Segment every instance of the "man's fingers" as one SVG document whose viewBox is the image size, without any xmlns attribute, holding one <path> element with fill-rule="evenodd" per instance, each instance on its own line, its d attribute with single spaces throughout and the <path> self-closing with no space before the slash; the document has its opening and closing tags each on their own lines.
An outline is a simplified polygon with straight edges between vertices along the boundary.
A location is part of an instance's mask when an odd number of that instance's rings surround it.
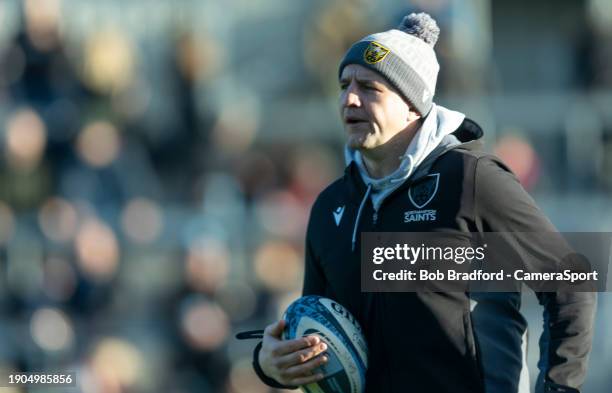
<svg viewBox="0 0 612 393">
<path fill-rule="evenodd" d="M 290 353 L 279 358 L 277 363 L 279 368 L 286 368 L 303 363 L 326 351 L 327 346 L 323 341 L 321 343 Z"/>
<path fill-rule="evenodd" d="M 310 376 L 314 369 L 315 369 L 328 361 L 327 355 L 323 355 L 312 359 L 304 363 L 294 366 L 287 368 L 281 375 L 286 379 L 294 379 L 302 377 L 306 377 Z"/>
<path fill-rule="evenodd" d="M 307 384 L 317 382 L 323 379 L 324 375 L 322 373 L 318 373 L 313 375 L 295 378 L 292 381 L 289 385 L 294 386 L 306 385 Z"/>
<path fill-rule="evenodd" d="M 321 342 L 319 337 L 315 336 L 309 336 L 305 337 L 297 338 L 296 339 L 277 342 L 274 347 L 272 351 L 274 356 L 280 356 L 287 355 L 292 353 L 309 347 L 313 345 L 316 345 Z"/>
</svg>

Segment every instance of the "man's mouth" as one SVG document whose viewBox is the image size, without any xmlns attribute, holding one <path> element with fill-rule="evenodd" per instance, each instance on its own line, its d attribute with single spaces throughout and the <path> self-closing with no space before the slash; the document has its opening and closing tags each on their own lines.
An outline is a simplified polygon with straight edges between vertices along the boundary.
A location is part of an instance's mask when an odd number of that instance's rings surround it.
<svg viewBox="0 0 612 393">
<path fill-rule="evenodd" d="M 367 122 L 365 121 L 367 120 L 353 117 L 348 117 L 346 118 L 345 119 L 345 123 L 350 125 L 351 124 L 355 124 Z"/>
</svg>

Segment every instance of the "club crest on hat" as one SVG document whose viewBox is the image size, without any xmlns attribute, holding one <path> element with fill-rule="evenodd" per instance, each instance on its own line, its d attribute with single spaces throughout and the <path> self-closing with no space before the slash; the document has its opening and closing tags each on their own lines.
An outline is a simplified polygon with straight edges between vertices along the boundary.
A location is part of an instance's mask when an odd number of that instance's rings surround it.
<svg viewBox="0 0 612 393">
<path fill-rule="evenodd" d="M 386 57 L 390 50 L 379 43 L 375 41 L 372 41 L 365 50 L 364 55 L 364 60 L 369 64 L 373 64 L 377 63 L 381 61 Z"/>
<path fill-rule="evenodd" d="M 420 209 L 427 205 L 432 200 L 436 193 L 438 189 L 439 177 L 439 173 L 437 173 L 428 175 L 425 179 L 410 187 L 408 191 L 408 195 L 410 200 L 414 206 Z"/>
</svg>

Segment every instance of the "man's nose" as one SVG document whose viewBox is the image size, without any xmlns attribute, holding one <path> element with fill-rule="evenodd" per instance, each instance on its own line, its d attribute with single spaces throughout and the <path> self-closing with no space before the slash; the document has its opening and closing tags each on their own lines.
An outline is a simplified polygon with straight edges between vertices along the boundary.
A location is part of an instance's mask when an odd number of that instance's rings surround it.
<svg viewBox="0 0 612 393">
<path fill-rule="evenodd" d="M 343 105 L 347 107 L 359 107 L 361 104 L 361 100 L 359 95 L 355 88 L 353 83 L 351 83 L 346 89 L 344 93 L 343 102 L 344 100 Z"/>
</svg>

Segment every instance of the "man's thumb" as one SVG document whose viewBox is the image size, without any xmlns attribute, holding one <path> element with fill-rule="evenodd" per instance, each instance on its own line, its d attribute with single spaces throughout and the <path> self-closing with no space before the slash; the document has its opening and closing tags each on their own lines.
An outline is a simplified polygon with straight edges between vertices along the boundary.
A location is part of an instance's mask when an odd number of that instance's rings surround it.
<svg viewBox="0 0 612 393">
<path fill-rule="evenodd" d="M 275 323 L 270 325 L 266 328 L 267 333 L 274 337 L 279 338 L 280 338 L 284 329 L 285 325 L 285 321 L 281 319 Z"/>
</svg>

